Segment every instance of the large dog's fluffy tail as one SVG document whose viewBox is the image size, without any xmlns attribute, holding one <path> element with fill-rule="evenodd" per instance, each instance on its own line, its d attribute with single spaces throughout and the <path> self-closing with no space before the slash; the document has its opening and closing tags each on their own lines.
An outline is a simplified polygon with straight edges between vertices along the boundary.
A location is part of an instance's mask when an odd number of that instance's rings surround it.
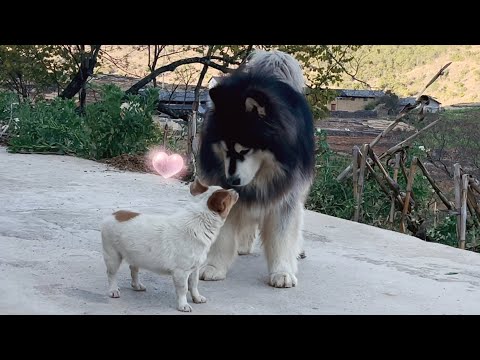
<svg viewBox="0 0 480 360">
<path fill-rule="evenodd" d="M 305 85 L 305 81 L 303 76 L 303 72 L 299 63 L 294 57 L 284 52 L 276 50 L 270 51 L 256 50 L 250 54 L 246 61 L 245 70 L 251 72 L 257 72 L 274 74 L 280 79 L 290 84 L 293 88 L 302 93 L 304 92 Z"/>
</svg>

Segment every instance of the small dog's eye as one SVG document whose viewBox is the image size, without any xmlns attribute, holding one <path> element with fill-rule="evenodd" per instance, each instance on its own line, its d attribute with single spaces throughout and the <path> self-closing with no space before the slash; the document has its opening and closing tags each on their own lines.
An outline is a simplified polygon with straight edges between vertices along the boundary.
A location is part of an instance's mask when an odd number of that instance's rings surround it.
<svg viewBox="0 0 480 360">
<path fill-rule="evenodd" d="M 246 149 L 239 152 L 241 153 L 239 154 L 243 155 L 247 154 L 250 150 L 251 149 Z"/>
</svg>

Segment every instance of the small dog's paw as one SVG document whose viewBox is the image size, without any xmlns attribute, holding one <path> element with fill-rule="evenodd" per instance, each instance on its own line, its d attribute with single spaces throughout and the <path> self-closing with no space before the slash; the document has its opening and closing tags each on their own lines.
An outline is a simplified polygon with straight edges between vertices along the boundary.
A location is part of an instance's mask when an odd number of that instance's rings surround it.
<svg viewBox="0 0 480 360">
<path fill-rule="evenodd" d="M 226 278 L 226 273 L 218 269 L 211 265 L 207 265 L 201 269 L 199 278 L 202 280 L 207 281 L 215 281 L 222 280 Z"/>
<path fill-rule="evenodd" d="M 109 297 L 114 298 L 119 298 L 120 296 L 120 290 L 118 289 L 116 290 L 110 290 L 108 293 Z"/>
<path fill-rule="evenodd" d="M 297 282 L 297 279 L 294 275 L 287 272 L 276 272 L 278 273 L 274 273 L 270 274 L 270 285 L 274 287 L 281 288 L 290 288 L 296 286 Z"/>
<path fill-rule="evenodd" d="M 194 302 L 195 303 L 199 304 L 200 303 L 206 303 L 207 299 L 204 296 L 200 295 L 198 296 L 196 296 L 192 297 L 192 298 Z"/>
<path fill-rule="evenodd" d="M 182 304 L 177 306 L 177 309 L 182 312 L 192 312 L 192 307 L 188 304 Z"/>
<path fill-rule="evenodd" d="M 141 283 L 137 283 L 137 284 L 132 283 L 131 285 L 134 290 L 137 291 L 146 291 L 146 287 Z"/>
</svg>

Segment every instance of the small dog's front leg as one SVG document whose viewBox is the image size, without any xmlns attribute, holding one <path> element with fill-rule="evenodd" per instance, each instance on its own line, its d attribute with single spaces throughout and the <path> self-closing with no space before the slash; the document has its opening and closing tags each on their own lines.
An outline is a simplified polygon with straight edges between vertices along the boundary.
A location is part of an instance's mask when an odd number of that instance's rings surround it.
<svg viewBox="0 0 480 360">
<path fill-rule="evenodd" d="M 199 268 L 196 268 L 190 275 L 188 281 L 188 290 L 190 291 L 192 298 L 195 303 L 204 303 L 207 301 L 205 297 L 201 295 L 200 294 L 198 290 L 199 276 Z"/>
<path fill-rule="evenodd" d="M 184 312 L 192 312 L 192 307 L 188 304 L 187 300 L 188 282 L 189 272 L 182 270 L 174 270 L 172 276 L 173 274 L 173 281 L 175 286 L 177 298 L 177 310 Z"/>
</svg>

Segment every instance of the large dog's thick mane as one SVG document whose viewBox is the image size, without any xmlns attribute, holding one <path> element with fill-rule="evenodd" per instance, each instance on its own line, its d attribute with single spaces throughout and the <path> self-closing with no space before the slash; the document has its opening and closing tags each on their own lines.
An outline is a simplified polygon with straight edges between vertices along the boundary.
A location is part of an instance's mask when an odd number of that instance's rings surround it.
<svg viewBox="0 0 480 360">
<path fill-rule="evenodd" d="M 291 193 L 295 185 L 311 181 L 313 175 L 314 157 L 313 118 L 304 95 L 285 82 L 272 75 L 255 73 L 247 73 L 239 71 L 223 79 L 219 85 L 209 91 L 215 105 L 209 110 L 201 132 L 201 142 L 199 158 L 201 175 L 207 182 L 227 188 L 223 163 L 213 151 L 212 144 L 222 141 L 241 144 L 246 147 L 267 151 L 273 154 L 275 166 L 271 166 L 271 173 L 260 170 L 264 178 L 258 176 L 247 186 L 236 188 L 240 195 L 240 202 L 266 204 Z M 255 111 L 246 111 L 245 101 L 249 97 L 253 98 L 265 110 L 265 114 L 259 114 Z"/>
</svg>

